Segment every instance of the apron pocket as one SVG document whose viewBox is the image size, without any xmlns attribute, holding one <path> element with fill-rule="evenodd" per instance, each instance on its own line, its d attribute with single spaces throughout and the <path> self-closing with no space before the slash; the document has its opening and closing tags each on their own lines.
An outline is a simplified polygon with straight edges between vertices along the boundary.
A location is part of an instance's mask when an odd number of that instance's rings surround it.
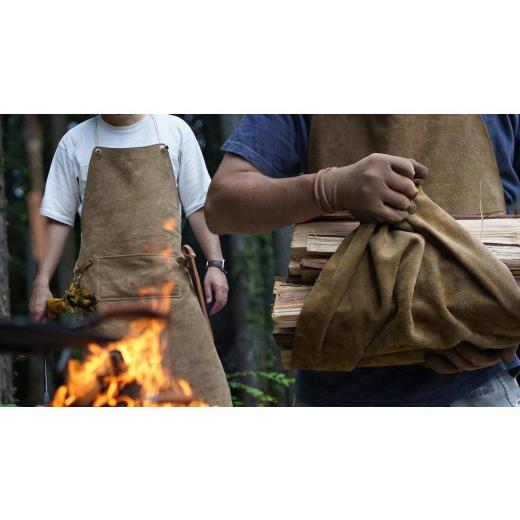
<svg viewBox="0 0 520 520">
<path fill-rule="evenodd" d="M 186 275 L 177 262 L 177 257 L 149 254 L 132 254 L 126 255 L 96 257 L 96 295 L 99 301 L 164 297 L 178 298 L 182 296 Z M 139 289 L 146 287 L 153 287 L 158 289 L 171 279 L 175 282 L 173 293 L 167 296 L 139 296 Z"/>
</svg>

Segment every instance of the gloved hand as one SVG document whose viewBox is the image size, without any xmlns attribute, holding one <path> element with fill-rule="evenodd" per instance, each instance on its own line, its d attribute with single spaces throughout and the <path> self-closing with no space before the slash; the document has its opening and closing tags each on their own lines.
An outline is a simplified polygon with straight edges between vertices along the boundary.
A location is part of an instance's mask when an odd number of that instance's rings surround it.
<svg viewBox="0 0 520 520">
<path fill-rule="evenodd" d="M 445 351 L 434 354 L 427 354 L 423 365 L 441 374 L 448 374 L 466 371 L 476 370 L 495 365 L 501 361 L 510 362 L 514 359 L 516 352 L 517 346 L 506 349 L 498 350 L 483 350 L 478 348 L 473 345 L 466 343 Z"/>
<path fill-rule="evenodd" d="M 348 211 L 361 221 L 373 220 L 393 223 L 403 221 L 415 208 L 414 198 L 419 192 L 412 179 L 425 179 L 428 174 L 428 169 L 414 160 L 383 154 L 374 153 L 352 165 L 341 167 L 326 168 L 317 173 L 314 188 L 314 195 L 317 202 L 325 212 Z"/>
</svg>

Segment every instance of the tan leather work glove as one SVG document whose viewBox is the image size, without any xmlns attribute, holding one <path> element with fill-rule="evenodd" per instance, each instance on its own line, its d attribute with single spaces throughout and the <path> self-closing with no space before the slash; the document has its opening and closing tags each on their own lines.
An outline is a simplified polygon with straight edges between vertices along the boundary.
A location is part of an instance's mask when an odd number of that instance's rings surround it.
<svg viewBox="0 0 520 520">
<path fill-rule="evenodd" d="M 419 191 L 412 179 L 425 179 L 428 174 L 428 169 L 414 160 L 383 154 L 374 153 L 352 165 L 337 168 L 333 167 L 322 170 L 317 173 L 314 188 L 314 195 L 317 202 L 325 212 L 330 213 L 338 211 L 348 211 L 361 221 L 373 220 L 392 223 L 404 220 L 415 208 L 414 199 Z"/>
<path fill-rule="evenodd" d="M 485 350 L 480 349 L 470 344 L 462 344 L 451 349 L 434 354 L 427 354 L 423 365 L 441 374 L 448 374 L 466 371 L 476 370 L 495 365 L 500 362 L 512 362 L 516 354 L 517 346 L 501 350 L 493 350 L 489 349 Z"/>
</svg>

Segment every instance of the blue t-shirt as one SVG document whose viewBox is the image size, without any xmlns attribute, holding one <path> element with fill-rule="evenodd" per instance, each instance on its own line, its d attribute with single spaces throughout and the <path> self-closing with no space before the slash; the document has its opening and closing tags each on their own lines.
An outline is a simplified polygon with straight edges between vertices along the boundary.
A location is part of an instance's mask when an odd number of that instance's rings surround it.
<svg viewBox="0 0 520 520">
<path fill-rule="evenodd" d="M 465 395 L 502 370 L 520 365 L 518 358 L 512 365 L 505 365 L 501 363 L 489 368 L 455 374 L 442 375 L 420 365 L 377 368 L 358 368 L 351 372 L 330 372 L 303 370 L 297 371 L 295 392 L 298 399 L 310 405 L 319 406 L 444 406 Z M 307 172 L 307 163 L 311 115 L 245 115 L 221 149 L 226 152 L 237 154 L 251 163 L 264 174 L 275 178 L 299 175 Z M 520 115 L 482 115 L 493 145 L 503 185 L 508 212 L 520 201 Z"/>
</svg>

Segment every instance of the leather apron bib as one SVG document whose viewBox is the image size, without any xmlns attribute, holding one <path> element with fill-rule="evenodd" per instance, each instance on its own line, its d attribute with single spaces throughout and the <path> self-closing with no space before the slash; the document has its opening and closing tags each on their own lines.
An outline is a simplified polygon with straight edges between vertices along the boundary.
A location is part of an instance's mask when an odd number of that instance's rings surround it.
<svg viewBox="0 0 520 520">
<path fill-rule="evenodd" d="M 173 279 L 175 286 L 171 298 L 170 323 L 167 329 L 168 343 L 163 362 L 165 367 L 173 374 L 185 378 L 197 396 L 212 405 L 231 406 L 231 397 L 225 374 L 199 305 L 186 266 L 177 260 L 182 257 L 178 191 L 167 145 L 161 144 L 156 121 L 152 116 L 159 144 L 132 148 L 105 148 L 98 145 L 96 118 L 96 145 L 90 160 L 81 221 L 81 247 L 76 265 L 80 268 L 91 263 L 82 276 L 80 285 L 94 293 L 98 300 L 98 309 L 123 302 L 145 300 L 137 291 L 146 286 L 159 287 Z M 126 335 L 127 324 L 115 320 L 102 326 L 104 332 L 119 336 Z M 164 225 L 175 220 L 176 226 Z"/>
<path fill-rule="evenodd" d="M 505 214 L 505 204 L 502 187 L 493 149 L 480 115 L 317 115 L 312 117 L 310 140 L 309 172 L 316 172 L 326 167 L 352 164 L 372 153 L 382 153 L 415 159 L 429 168 L 430 175 L 423 185 L 424 192 L 447 212 L 454 215 Z"/>
</svg>

